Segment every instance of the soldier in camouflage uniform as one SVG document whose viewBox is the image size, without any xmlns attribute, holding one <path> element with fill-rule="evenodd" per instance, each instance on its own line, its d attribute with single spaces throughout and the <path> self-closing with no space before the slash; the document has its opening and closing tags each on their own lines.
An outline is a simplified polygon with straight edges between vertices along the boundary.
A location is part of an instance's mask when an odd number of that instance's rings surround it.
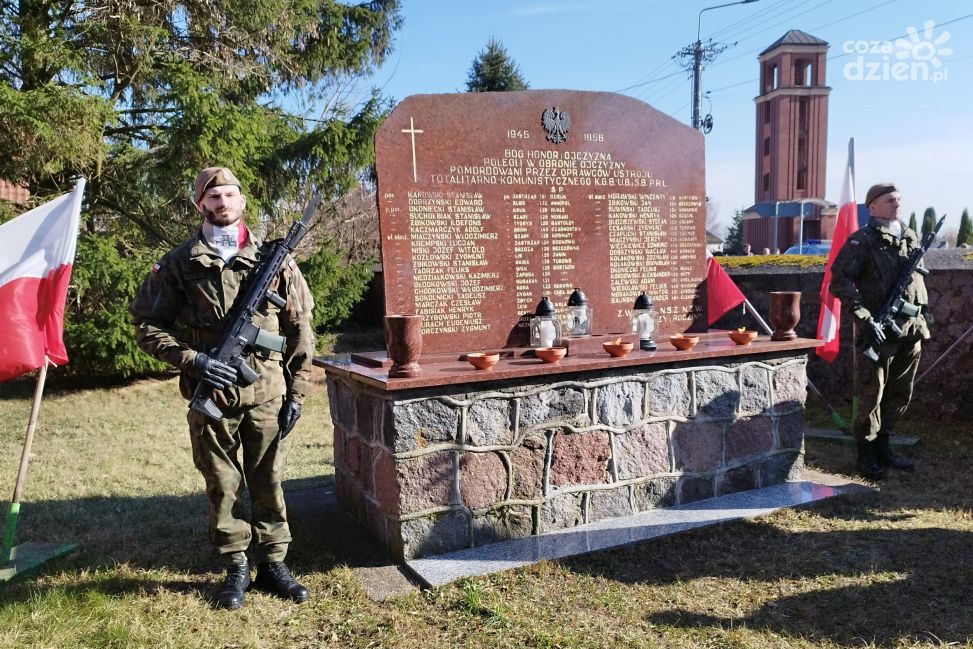
<svg viewBox="0 0 973 649">
<path fill-rule="evenodd" d="M 922 274 L 914 273 L 903 299 L 922 308 L 918 316 L 898 320 L 904 335 L 898 339 L 887 339 L 883 329 L 871 318 L 885 302 L 910 254 L 920 244 L 917 234 L 899 221 L 900 194 L 892 183 L 881 183 L 869 188 L 865 203 L 871 217 L 868 224 L 851 235 L 839 252 L 831 267 L 830 292 L 853 310 L 857 329 L 856 347 L 864 343 L 875 344 L 880 357 L 876 364 L 864 357 L 859 358 L 857 376 L 858 408 L 853 427 L 858 449 L 858 469 L 865 477 L 875 480 L 885 478 L 885 467 L 912 470 L 913 462 L 893 453 L 890 448 L 890 437 L 910 402 L 921 353 L 921 341 L 930 337 L 927 321 L 932 322 L 928 310 L 928 297 Z"/>
<path fill-rule="evenodd" d="M 210 542 L 227 564 L 227 575 L 214 601 L 221 608 L 239 608 L 252 581 L 246 552 L 249 548 L 259 564 L 253 586 L 300 603 L 308 599 L 307 590 L 295 580 L 283 561 L 291 541 L 281 483 L 287 448 L 286 438 L 301 414 L 301 405 L 308 390 L 314 338 L 310 323 L 313 302 L 305 280 L 290 257 L 271 288 L 287 302 L 281 309 L 268 301 L 254 320 L 257 327 L 286 337 L 285 353 L 254 351 L 245 360 L 261 377 L 247 388 L 234 385 L 237 370 L 206 355 L 217 343 L 233 304 L 264 251 L 241 220 L 246 203 L 238 181 L 228 168 L 203 169 L 194 183 L 194 203 L 205 219 L 197 234 L 162 257 L 141 286 L 130 308 L 140 349 L 180 369 L 180 391 L 189 400 L 201 380 L 214 390 L 213 399 L 225 416 L 216 422 L 190 409 L 188 418 L 194 463 L 205 479 L 208 504 Z M 249 490 L 251 517 L 247 520 L 241 498 L 244 486 Z"/>
</svg>

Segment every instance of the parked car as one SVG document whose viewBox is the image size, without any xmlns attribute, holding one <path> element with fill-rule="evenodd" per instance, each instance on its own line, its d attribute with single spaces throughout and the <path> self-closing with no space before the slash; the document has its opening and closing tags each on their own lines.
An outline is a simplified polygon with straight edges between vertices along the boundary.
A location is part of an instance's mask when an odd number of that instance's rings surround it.
<svg viewBox="0 0 973 649">
<path fill-rule="evenodd" d="M 826 255 L 830 252 L 832 240 L 821 240 L 811 239 L 803 242 L 803 245 L 795 245 L 785 250 L 784 254 L 822 255 Z"/>
</svg>

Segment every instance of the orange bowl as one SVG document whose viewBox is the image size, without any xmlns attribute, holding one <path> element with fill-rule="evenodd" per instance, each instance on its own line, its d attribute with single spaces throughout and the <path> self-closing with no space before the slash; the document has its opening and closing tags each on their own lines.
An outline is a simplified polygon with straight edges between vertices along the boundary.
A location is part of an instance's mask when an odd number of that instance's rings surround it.
<svg viewBox="0 0 973 649">
<path fill-rule="evenodd" d="M 729 338 L 738 345 L 749 345 L 758 336 L 758 332 L 751 330 L 742 331 L 736 330 L 728 332 Z"/>
<path fill-rule="evenodd" d="M 699 336 L 687 336 L 680 334 L 676 334 L 669 337 L 669 339 L 671 344 L 678 350 L 683 351 L 692 349 L 699 341 Z"/>
<path fill-rule="evenodd" d="M 567 349 L 564 347 L 543 347 L 534 349 L 535 356 L 545 363 L 554 363 L 558 362 L 566 355 Z"/>
<path fill-rule="evenodd" d="M 613 357 L 623 357 L 633 349 L 635 343 L 622 341 L 623 342 L 616 342 L 612 341 L 603 343 L 603 347 L 606 352 Z"/>
<path fill-rule="evenodd" d="M 499 361 L 499 353 L 489 352 L 476 352 L 466 354 L 466 360 L 478 370 L 488 370 Z"/>
</svg>

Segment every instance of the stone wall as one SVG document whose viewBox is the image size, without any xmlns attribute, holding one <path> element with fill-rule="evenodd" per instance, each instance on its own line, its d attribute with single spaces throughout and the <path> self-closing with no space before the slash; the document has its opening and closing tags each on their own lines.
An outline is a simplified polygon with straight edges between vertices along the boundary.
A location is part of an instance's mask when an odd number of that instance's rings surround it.
<svg viewBox="0 0 973 649">
<path fill-rule="evenodd" d="M 919 370 L 920 376 L 973 325 L 973 262 L 964 260 L 963 256 L 970 250 L 930 250 L 924 259 L 931 272 L 925 279 L 935 322 L 931 325 L 932 338 L 924 343 L 922 360 Z M 729 274 L 766 320 L 768 312 L 770 291 L 801 291 L 801 321 L 796 329 L 800 337 L 815 338 L 819 311 L 819 294 L 824 268 L 804 269 L 768 266 L 755 268 L 736 270 Z M 914 403 L 942 415 L 973 415 L 973 382 L 956 378 L 966 376 L 969 367 L 973 366 L 973 333 L 969 334 L 915 388 Z M 835 404 L 850 400 L 853 350 L 850 313 L 842 317 L 840 355 L 833 364 L 824 363 L 812 352 L 808 366 L 808 378 Z M 713 324 L 714 328 L 757 327 L 753 318 L 742 313 L 742 309 L 735 309 Z"/>
<path fill-rule="evenodd" d="M 338 500 L 387 547 L 393 559 L 402 560 L 524 536 L 772 484 L 797 476 L 803 467 L 804 402 L 806 387 L 806 355 L 778 353 L 739 358 L 725 365 L 709 361 L 565 374 L 545 382 L 542 378 L 392 392 L 375 389 L 330 371 L 327 380 L 334 430 L 336 489 Z"/>
</svg>

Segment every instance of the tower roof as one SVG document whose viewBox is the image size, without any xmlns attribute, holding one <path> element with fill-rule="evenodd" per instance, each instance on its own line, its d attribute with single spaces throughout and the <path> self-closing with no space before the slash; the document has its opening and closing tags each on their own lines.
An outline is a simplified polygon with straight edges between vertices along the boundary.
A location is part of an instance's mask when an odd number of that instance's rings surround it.
<svg viewBox="0 0 973 649">
<path fill-rule="evenodd" d="M 828 46 L 827 42 L 804 32 L 799 30 L 794 29 L 787 32 L 787 33 L 759 54 L 762 56 L 779 47 L 786 45 L 809 46 Z"/>
</svg>

